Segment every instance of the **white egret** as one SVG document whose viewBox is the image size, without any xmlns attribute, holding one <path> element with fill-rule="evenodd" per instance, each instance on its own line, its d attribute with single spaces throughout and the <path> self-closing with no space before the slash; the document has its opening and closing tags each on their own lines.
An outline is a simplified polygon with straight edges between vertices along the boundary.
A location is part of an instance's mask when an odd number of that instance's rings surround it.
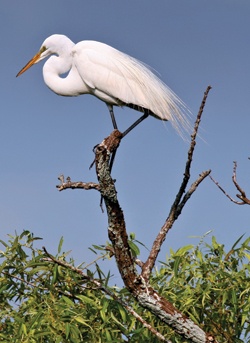
<svg viewBox="0 0 250 343">
<path fill-rule="evenodd" d="M 113 112 L 113 106 L 127 106 L 145 114 L 133 124 L 129 129 L 125 131 L 124 135 L 149 115 L 165 121 L 169 120 L 178 131 L 182 128 L 187 129 L 188 122 L 184 113 L 185 106 L 181 100 L 154 74 L 141 62 L 136 59 L 125 54 L 106 44 L 94 41 L 82 41 L 76 44 L 64 35 L 54 34 L 46 39 L 43 43 L 39 51 L 25 66 L 17 75 L 18 77 L 34 64 L 52 55 L 44 65 L 43 70 L 43 75 L 46 85 L 55 93 L 62 96 L 77 96 L 83 94 L 92 94 L 106 103 L 110 112 L 114 128 L 117 128 Z M 66 77 L 60 77 L 61 74 L 69 73 Z"/>
</svg>

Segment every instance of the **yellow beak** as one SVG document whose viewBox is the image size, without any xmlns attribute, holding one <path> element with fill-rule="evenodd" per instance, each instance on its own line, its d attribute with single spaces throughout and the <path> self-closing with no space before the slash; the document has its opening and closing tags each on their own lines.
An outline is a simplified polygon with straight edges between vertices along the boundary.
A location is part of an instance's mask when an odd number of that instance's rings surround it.
<svg viewBox="0 0 250 343">
<path fill-rule="evenodd" d="M 23 73 L 28 69 L 40 59 L 41 54 L 40 50 L 24 67 L 20 70 L 16 76 L 17 77 L 21 75 Z"/>
</svg>

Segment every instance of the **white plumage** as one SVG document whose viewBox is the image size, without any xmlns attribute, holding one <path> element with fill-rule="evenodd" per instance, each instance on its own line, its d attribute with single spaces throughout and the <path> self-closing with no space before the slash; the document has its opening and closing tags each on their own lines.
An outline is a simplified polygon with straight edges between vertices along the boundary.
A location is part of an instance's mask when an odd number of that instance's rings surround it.
<svg viewBox="0 0 250 343">
<path fill-rule="evenodd" d="M 44 65 L 43 70 L 43 75 L 45 83 L 52 91 L 59 95 L 66 96 L 77 96 L 83 94 L 92 94 L 106 103 L 110 109 L 113 105 L 120 106 L 127 106 L 133 108 L 138 111 L 151 115 L 158 119 L 169 120 L 179 132 L 181 128 L 188 129 L 188 121 L 185 114 L 185 106 L 178 96 L 141 62 L 134 58 L 126 54 L 121 52 L 106 44 L 94 41 L 81 41 L 75 45 L 67 36 L 55 34 L 47 38 L 43 43 L 39 51 L 26 65 L 17 75 L 18 76 L 24 72 L 35 63 L 37 63 L 48 56 L 52 55 Z M 60 77 L 61 74 L 69 73 L 66 77 Z"/>
</svg>

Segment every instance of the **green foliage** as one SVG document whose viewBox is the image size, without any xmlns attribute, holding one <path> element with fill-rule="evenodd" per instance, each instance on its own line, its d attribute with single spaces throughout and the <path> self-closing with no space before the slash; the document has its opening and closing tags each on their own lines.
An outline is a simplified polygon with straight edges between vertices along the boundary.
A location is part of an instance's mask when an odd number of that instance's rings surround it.
<svg viewBox="0 0 250 343">
<path fill-rule="evenodd" d="M 225 251 L 224 245 L 218 243 L 215 237 L 212 237 L 212 245 L 204 244 L 204 253 L 199 247 L 192 249 L 190 246 L 184 247 L 175 252 L 172 251 L 170 257 L 167 257 L 167 262 L 162 264 L 162 268 L 156 272 L 152 280 L 155 287 L 158 287 L 162 295 L 166 296 L 177 308 L 198 324 L 207 332 L 212 332 L 217 338 L 219 342 L 247 342 L 250 338 L 250 262 L 250 238 L 246 239 L 237 249 L 236 246 L 242 238 L 241 236 L 228 252 Z"/>
<path fill-rule="evenodd" d="M 134 317 L 117 299 L 128 304 L 147 322 L 173 342 L 186 342 L 149 312 L 139 307 L 127 290 L 108 286 L 110 282 L 110 275 L 104 275 L 97 262 L 93 263 L 94 271 L 83 266 L 74 271 L 74 261 L 67 258 L 67 253 L 62 252 L 63 238 L 59 243 L 56 259 L 62 262 L 65 266 L 57 264 L 41 249 L 35 247 L 39 238 L 35 237 L 29 231 L 25 231 L 19 236 L 9 236 L 8 243 L 1 241 L 2 249 L 0 253 L 0 341 L 13 343 L 34 342 L 74 342 L 104 342 L 156 343 L 160 341 Z M 228 252 L 213 236 L 211 245 L 204 243 L 195 248 L 188 246 L 172 252 L 155 272 L 150 281 L 154 288 L 194 321 L 203 327 L 205 331 L 215 333 L 219 342 L 247 342 L 250 338 L 250 326 L 249 322 L 250 304 L 249 296 L 250 292 L 250 238 L 239 245 L 240 238 Z M 130 237 L 135 255 L 140 253 L 134 235 Z M 102 259 L 107 253 L 104 247 L 94 247 L 93 251 L 102 251 Z M 99 280 L 100 287 L 92 280 Z"/>
</svg>

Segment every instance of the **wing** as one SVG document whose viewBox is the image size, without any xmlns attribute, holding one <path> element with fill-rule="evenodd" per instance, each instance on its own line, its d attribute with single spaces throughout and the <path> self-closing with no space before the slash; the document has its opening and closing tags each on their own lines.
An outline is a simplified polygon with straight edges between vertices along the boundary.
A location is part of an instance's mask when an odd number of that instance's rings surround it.
<svg viewBox="0 0 250 343">
<path fill-rule="evenodd" d="M 133 105 L 147 109 L 154 115 L 160 119 L 172 121 L 173 125 L 177 127 L 178 123 L 185 126 L 185 117 L 182 113 L 182 107 L 185 107 L 179 98 L 155 75 L 141 62 L 105 44 L 93 41 L 83 41 L 75 45 L 73 53 L 74 57 L 74 63 L 82 79 L 96 96 L 109 103 L 120 105 L 126 104 Z"/>
<path fill-rule="evenodd" d="M 136 87 L 136 76 L 131 69 L 131 61 L 127 55 L 121 53 L 117 50 L 105 44 L 92 41 L 84 41 L 76 44 L 74 51 L 74 62 L 77 69 L 84 82 L 94 91 L 104 93 L 107 97 L 111 97 L 115 102 L 119 101 L 121 103 L 133 103 L 137 104 L 137 102 L 143 103 L 145 97 L 141 91 L 141 87 L 137 86 L 137 90 L 135 93 Z"/>
</svg>

